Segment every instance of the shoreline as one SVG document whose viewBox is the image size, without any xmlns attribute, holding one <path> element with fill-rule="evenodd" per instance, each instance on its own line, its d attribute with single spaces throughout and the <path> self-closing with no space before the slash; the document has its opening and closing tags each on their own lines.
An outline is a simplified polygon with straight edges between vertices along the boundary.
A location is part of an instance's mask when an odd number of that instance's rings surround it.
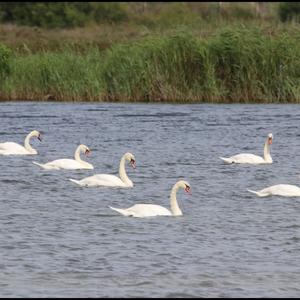
<svg viewBox="0 0 300 300">
<path fill-rule="evenodd" d="M 257 102 L 232 102 L 234 101 L 228 102 L 221 102 L 223 101 L 215 102 L 204 101 L 200 102 L 190 102 L 186 101 L 182 102 L 176 101 L 164 101 L 160 102 L 154 101 L 100 101 L 80 100 L 76 101 L 68 100 L 61 100 L 57 101 L 55 100 L 51 100 L 21 99 L 14 99 L 10 100 L 0 99 L 0 104 L 5 103 L 43 103 L 52 104 L 50 103 L 57 104 L 116 104 L 116 105 L 120 104 L 139 105 L 299 105 L 300 102 Z"/>
</svg>

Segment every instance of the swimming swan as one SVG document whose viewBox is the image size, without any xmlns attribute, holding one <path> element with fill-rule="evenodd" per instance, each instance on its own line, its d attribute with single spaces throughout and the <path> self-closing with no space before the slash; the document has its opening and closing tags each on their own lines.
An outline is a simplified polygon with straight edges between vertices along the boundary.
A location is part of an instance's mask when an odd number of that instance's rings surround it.
<svg viewBox="0 0 300 300">
<path fill-rule="evenodd" d="M 255 191 L 248 189 L 249 192 L 254 193 L 260 197 L 264 197 L 274 195 L 288 197 L 293 197 L 300 196 L 300 188 L 294 185 L 284 184 L 277 184 L 279 185 L 274 185 L 266 188 L 259 191 Z"/>
<path fill-rule="evenodd" d="M 183 180 L 179 180 L 173 187 L 171 191 L 170 197 L 170 201 L 171 211 L 164 207 L 159 205 L 151 204 L 136 204 L 126 209 L 120 209 L 108 206 L 112 209 L 116 211 L 125 216 L 140 217 L 164 216 L 181 216 L 182 212 L 179 207 L 177 202 L 176 195 L 178 188 L 182 188 L 189 194 L 191 194 L 190 187 L 189 183 Z"/>
<path fill-rule="evenodd" d="M 243 153 L 232 156 L 228 158 L 220 157 L 220 159 L 221 159 L 227 163 L 236 163 L 243 164 L 241 163 L 250 164 L 270 164 L 273 162 L 272 158 L 270 154 L 270 145 L 272 144 L 273 138 L 273 136 L 271 132 L 268 136 L 264 146 L 264 157 L 262 157 L 252 154 L 247 153 Z"/>
<path fill-rule="evenodd" d="M 14 142 L 8 142 L 0 143 L 0 154 L 3 155 L 32 155 L 37 154 L 37 150 L 33 149 L 29 142 L 31 137 L 37 137 L 40 142 L 41 140 L 41 135 L 39 131 L 35 130 L 29 133 L 26 137 L 24 142 L 24 146 L 18 144 Z"/>
<path fill-rule="evenodd" d="M 90 187 L 99 186 L 122 187 L 133 187 L 133 183 L 132 182 L 128 177 L 126 173 L 125 166 L 125 161 L 129 161 L 132 167 L 135 168 L 135 158 L 133 154 L 129 153 L 125 153 L 122 157 L 120 162 L 119 169 L 119 174 L 120 178 L 116 176 L 107 174 L 98 174 L 88 177 L 84 178 L 80 180 L 71 179 L 69 180 L 81 186 L 85 186 Z"/>
<path fill-rule="evenodd" d="M 36 162 L 32 162 L 35 164 L 45 169 L 53 169 L 57 170 L 62 169 L 67 169 L 71 170 L 76 169 L 93 169 L 94 167 L 90 163 L 83 161 L 80 157 L 80 153 L 84 153 L 86 155 L 90 153 L 90 149 L 86 146 L 82 144 L 77 147 L 77 148 L 74 155 L 75 159 L 60 159 L 56 160 L 43 164 L 38 163 Z"/>
</svg>

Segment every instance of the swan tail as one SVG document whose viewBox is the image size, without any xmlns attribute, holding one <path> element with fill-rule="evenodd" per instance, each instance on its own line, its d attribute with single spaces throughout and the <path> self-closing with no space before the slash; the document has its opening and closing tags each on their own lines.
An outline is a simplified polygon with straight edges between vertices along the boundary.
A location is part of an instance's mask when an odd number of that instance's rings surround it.
<svg viewBox="0 0 300 300">
<path fill-rule="evenodd" d="M 37 165 L 43 168 L 45 168 L 44 164 L 41 164 L 37 162 L 33 161 L 33 164 Z"/>
<path fill-rule="evenodd" d="M 120 209 L 109 206 L 110 209 L 111 207 L 111 209 L 116 211 L 121 214 L 125 216 L 132 216 L 132 212 L 129 212 L 125 209 Z"/>
<path fill-rule="evenodd" d="M 50 163 L 41 164 L 34 161 L 33 160 L 33 164 L 35 164 L 47 170 L 58 170 L 61 169 L 57 166 L 49 164 Z"/>
<path fill-rule="evenodd" d="M 79 185 L 82 185 L 79 180 L 77 180 L 69 178 L 70 181 L 75 183 Z"/>
<path fill-rule="evenodd" d="M 227 163 L 233 163 L 234 161 L 230 158 L 219 157 L 219 158 Z"/>
<path fill-rule="evenodd" d="M 264 193 L 259 191 L 255 191 L 248 189 L 246 190 L 248 191 L 255 194 L 260 197 L 265 197 L 269 195 L 268 193 Z"/>
</svg>

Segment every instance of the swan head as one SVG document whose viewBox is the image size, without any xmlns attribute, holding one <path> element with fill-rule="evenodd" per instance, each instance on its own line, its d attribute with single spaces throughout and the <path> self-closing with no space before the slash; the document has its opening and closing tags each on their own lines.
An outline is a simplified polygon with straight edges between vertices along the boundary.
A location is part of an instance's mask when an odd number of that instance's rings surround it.
<svg viewBox="0 0 300 300">
<path fill-rule="evenodd" d="M 270 133 L 268 135 L 268 140 L 267 141 L 269 145 L 271 145 L 273 140 L 273 135 L 274 134 Z"/>
<path fill-rule="evenodd" d="M 39 131 L 35 130 L 34 130 L 29 134 L 32 136 L 37 137 L 39 141 L 42 141 L 41 134 Z"/>
<path fill-rule="evenodd" d="M 187 181 L 181 180 L 177 182 L 177 186 L 183 188 L 187 194 L 188 193 L 189 195 L 193 194 L 191 192 L 191 188 L 189 183 Z"/>
<path fill-rule="evenodd" d="M 130 165 L 135 169 L 136 165 L 135 164 L 136 161 L 134 155 L 128 152 L 128 153 L 125 154 L 125 158 L 128 162 L 129 160 Z"/>
<path fill-rule="evenodd" d="M 81 151 L 87 156 L 89 153 L 90 155 L 91 150 L 85 145 L 82 144 L 79 146 Z"/>
</svg>

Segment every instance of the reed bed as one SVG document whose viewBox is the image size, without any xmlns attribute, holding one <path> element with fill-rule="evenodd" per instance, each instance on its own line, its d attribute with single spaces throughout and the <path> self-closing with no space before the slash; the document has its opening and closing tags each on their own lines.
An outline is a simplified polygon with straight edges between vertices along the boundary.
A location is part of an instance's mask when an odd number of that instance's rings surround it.
<svg viewBox="0 0 300 300">
<path fill-rule="evenodd" d="M 2 100 L 40 100 L 77 101 L 111 101 L 200 103 L 204 102 L 269 103 L 300 103 L 300 42 L 298 30 L 293 34 L 287 34 L 283 31 L 272 34 L 256 26 L 249 27 L 241 26 L 229 26 L 217 31 L 208 37 L 198 36 L 182 29 L 166 36 L 148 36 L 135 41 L 116 43 L 104 50 L 92 46 L 84 52 L 67 49 L 61 51 L 21 54 L 16 51 L 8 61 L 9 71 L 2 79 L 0 96 Z"/>
</svg>

